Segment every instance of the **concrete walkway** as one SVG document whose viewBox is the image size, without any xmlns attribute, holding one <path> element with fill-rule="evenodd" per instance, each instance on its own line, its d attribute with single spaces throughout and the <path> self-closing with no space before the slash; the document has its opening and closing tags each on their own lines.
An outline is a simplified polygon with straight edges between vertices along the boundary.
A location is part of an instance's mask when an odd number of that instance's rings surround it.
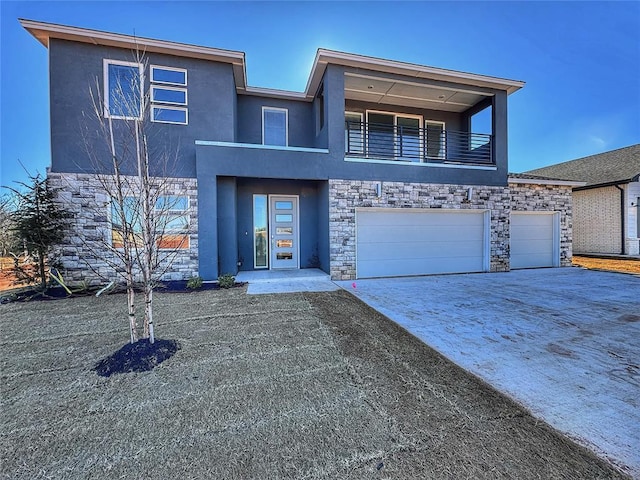
<svg viewBox="0 0 640 480">
<path fill-rule="evenodd" d="M 245 282 L 249 283 L 247 291 L 248 294 L 260 294 L 283 293 L 333 291 L 340 288 L 330 280 L 330 276 L 321 270 L 317 269 L 297 269 L 293 270 L 269 270 L 241 271 L 236 276 L 236 282 Z"/>
<path fill-rule="evenodd" d="M 571 268 L 512 271 L 508 273 L 476 274 L 363 280 L 337 283 L 377 310 L 383 313 L 459 365 L 475 374 L 521 403 L 533 413 L 635 477 L 640 478 L 640 277 L 636 276 Z"/>
</svg>

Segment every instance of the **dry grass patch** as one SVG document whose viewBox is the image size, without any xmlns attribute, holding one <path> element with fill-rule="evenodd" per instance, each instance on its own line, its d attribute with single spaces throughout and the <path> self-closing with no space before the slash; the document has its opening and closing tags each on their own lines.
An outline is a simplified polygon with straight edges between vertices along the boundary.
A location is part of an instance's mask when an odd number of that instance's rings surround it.
<svg viewBox="0 0 640 480">
<path fill-rule="evenodd" d="M 157 335 L 180 342 L 182 349 L 151 371 L 100 377 L 91 370 L 97 362 L 120 348 L 128 337 L 123 298 L 118 296 L 0 305 L 2 397 L 0 448 L 3 478 L 20 479 L 59 478 L 337 478 L 619 478 L 614 469 L 536 420 L 512 402 L 451 363 L 345 292 L 248 296 L 243 289 L 157 295 Z"/>
<path fill-rule="evenodd" d="M 597 258 L 577 256 L 573 256 L 572 261 L 573 265 L 589 269 L 603 270 L 624 273 L 640 274 L 640 260 L 633 260 L 609 258 Z"/>
</svg>

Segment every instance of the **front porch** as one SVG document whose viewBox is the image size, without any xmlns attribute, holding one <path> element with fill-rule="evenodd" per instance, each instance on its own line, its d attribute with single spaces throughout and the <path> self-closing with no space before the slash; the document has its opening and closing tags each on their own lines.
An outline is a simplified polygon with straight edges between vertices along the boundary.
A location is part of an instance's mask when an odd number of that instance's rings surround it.
<svg viewBox="0 0 640 480">
<path fill-rule="evenodd" d="M 269 270 L 239 271 L 236 277 L 236 281 L 242 283 L 248 283 L 247 294 L 291 293 L 300 292 L 309 292 L 332 291 L 340 289 L 337 285 L 331 281 L 330 276 L 321 270 L 316 268 L 309 268 L 305 269 Z"/>
</svg>

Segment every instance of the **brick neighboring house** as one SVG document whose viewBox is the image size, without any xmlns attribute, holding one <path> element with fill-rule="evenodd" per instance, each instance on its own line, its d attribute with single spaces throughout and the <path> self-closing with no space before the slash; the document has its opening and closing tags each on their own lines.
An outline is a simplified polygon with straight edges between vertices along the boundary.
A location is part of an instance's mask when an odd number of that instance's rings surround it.
<svg viewBox="0 0 640 480">
<path fill-rule="evenodd" d="M 640 255 L 640 218 L 638 214 L 638 205 L 640 201 L 640 144 L 532 170 L 524 174 L 551 176 L 562 179 L 583 181 L 586 185 L 573 187 L 574 234 L 573 238 L 575 253 L 596 253 L 634 255 Z"/>
<path fill-rule="evenodd" d="M 114 236 L 106 203 L 103 215 L 94 215 L 85 206 L 103 195 L 79 138 L 79 125 L 91 131 L 95 124 L 82 114 L 90 109 L 89 86 L 97 83 L 106 95 L 105 116 L 111 115 L 115 125 L 128 122 L 110 102 L 113 76 L 144 79 L 144 88 L 152 92 L 151 124 L 153 148 L 179 145 L 180 168 L 171 175 L 182 214 L 188 221 L 187 242 L 164 279 L 182 279 L 198 274 L 208 281 L 237 270 L 320 268 L 336 279 L 466 272 L 498 272 L 516 268 L 571 265 L 571 182 L 508 174 L 507 141 L 507 97 L 524 86 L 524 82 L 321 49 L 317 51 L 305 91 L 296 93 L 247 85 L 244 53 L 21 19 L 24 28 L 48 49 L 52 155 L 49 180 L 64 189 L 60 198 L 76 212 L 76 230 L 58 254 L 68 278 L 97 280 L 114 277 L 103 258 L 111 253 L 87 251 L 83 237 L 101 232 Z M 479 115 L 488 115 L 490 126 L 486 132 L 471 131 Z M 145 51 L 149 65 L 134 63 L 132 51 L 137 48 Z"/>
</svg>

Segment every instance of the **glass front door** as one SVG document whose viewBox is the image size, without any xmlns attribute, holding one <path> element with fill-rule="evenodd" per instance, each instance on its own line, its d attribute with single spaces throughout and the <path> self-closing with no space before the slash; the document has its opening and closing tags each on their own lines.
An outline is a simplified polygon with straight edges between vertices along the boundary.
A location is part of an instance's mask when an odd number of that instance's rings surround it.
<svg viewBox="0 0 640 480">
<path fill-rule="evenodd" d="M 272 269 L 299 268 L 298 254 L 299 250 L 298 225 L 298 196 L 270 195 L 269 197 L 270 241 L 270 263 Z"/>
</svg>

